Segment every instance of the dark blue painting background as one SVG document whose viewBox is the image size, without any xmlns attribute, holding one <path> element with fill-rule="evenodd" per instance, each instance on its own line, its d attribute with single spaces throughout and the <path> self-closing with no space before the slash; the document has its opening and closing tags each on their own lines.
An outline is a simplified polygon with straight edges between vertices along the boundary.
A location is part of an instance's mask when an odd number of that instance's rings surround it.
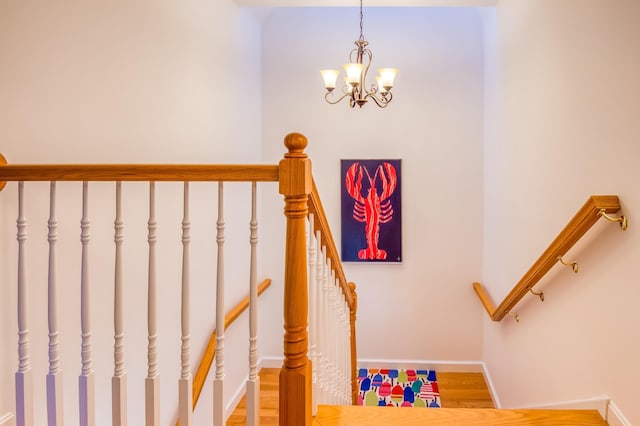
<svg viewBox="0 0 640 426">
<path fill-rule="evenodd" d="M 402 262 L 401 203 L 401 160 L 352 160 L 346 159 L 341 161 L 341 176 L 340 180 L 341 190 L 341 224 L 342 260 L 358 262 Z M 358 258 L 358 251 L 367 247 L 365 232 L 365 223 L 359 222 L 353 218 L 353 211 L 355 200 L 348 194 L 345 184 L 345 179 L 347 171 L 354 162 L 366 167 L 372 178 L 377 167 L 385 162 L 389 163 L 395 167 L 397 176 L 397 187 L 389 199 L 393 208 L 393 216 L 390 222 L 380 224 L 378 248 L 387 250 L 387 258 L 383 260 L 363 260 Z M 364 174 L 362 181 L 362 198 L 366 197 L 370 185 L 368 177 Z M 379 195 L 382 191 L 381 180 L 378 176 L 375 183 Z"/>
</svg>

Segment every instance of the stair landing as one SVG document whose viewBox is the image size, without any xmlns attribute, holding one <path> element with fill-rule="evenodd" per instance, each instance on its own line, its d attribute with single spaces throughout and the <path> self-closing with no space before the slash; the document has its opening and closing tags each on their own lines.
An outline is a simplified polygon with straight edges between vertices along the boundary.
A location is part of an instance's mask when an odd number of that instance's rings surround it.
<svg viewBox="0 0 640 426">
<path fill-rule="evenodd" d="M 453 408 L 425 409 L 417 408 L 342 406 L 325 406 L 319 406 L 317 415 L 314 420 L 314 426 L 335 426 L 339 425 L 360 426 L 383 425 L 422 426 L 426 424 L 430 426 L 448 426 L 452 425 L 461 426 L 497 426 L 532 425 L 603 426 L 607 424 L 596 410 L 520 410 Z"/>
</svg>

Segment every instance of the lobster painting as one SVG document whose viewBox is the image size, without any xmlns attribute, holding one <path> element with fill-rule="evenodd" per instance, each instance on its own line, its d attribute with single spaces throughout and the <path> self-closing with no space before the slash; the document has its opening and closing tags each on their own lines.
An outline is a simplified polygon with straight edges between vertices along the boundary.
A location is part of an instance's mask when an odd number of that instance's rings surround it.
<svg viewBox="0 0 640 426">
<path fill-rule="evenodd" d="M 364 223 L 364 234 L 366 241 L 366 248 L 357 249 L 357 257 L 361 260 L 388 260 L 388 250 L 379 247 L 380 237 L 380 225 L 390 223 L 394 217 L 394 207 L 390 198 L 397 189 L 398 181 L 398 176 L 396 168 L 391 162 L 378 162 L 373 177 L 364 162 L 353 161 L 346 171 L 344 179 L 346 192 L 353 201 L 353 207 L 348 208 L 351 218 L 360 223 Z M 344 256 L 345 238 L 349 239 L 343 233 L 343 258 Z M 400 255 L 390 261 L 400 261 Z M 375 165 L 376 161 L 367 161 L 370 165 Z"/>
</svg>

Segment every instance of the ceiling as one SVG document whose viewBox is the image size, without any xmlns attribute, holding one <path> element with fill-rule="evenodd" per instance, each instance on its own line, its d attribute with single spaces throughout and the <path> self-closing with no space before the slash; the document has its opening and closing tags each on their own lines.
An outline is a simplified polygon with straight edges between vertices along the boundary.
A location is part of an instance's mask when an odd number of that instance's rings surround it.
<svg viewBox="0 0 640 426">
<path fill-rule="evenodd" d="M 438 7 L 453 7 L 457 6 L 468 7 L 480 7 L 495 6 L 498 0 L 364 0 L 364 6 L 369 7 L 425 7 L 429 6 Z M 354 7 L 359 6 L 359 0 L 234 0 L 239 6 L 248 7 L 338 7 L 343 6 Z"/>
</svg>

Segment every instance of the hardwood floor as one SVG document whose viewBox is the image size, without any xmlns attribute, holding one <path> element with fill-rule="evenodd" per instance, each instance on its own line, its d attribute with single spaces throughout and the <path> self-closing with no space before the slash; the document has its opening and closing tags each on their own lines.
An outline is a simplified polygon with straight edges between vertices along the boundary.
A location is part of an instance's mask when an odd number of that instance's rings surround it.
<svg viewBox="0 0 640 426">
<path fill-rule="evenodd" d="M 519 425 L 590 426 L 606 426 L 607 424 L 596 410 L 508 410 L 486 409 L 454 408 L 425 409 L 419 408 L 413 409 L 401 408 L 346 406 L 320 406 L 317 417 L 314 421 L 314 426 L 369 426 L 374 425 L 397 426 L 421 426 L 425 425 L 434 426 L 512 426 Z"/>
<path fill-rule="evenodd" d="M 596 410 L 495 410 L 482 373 L 443 373 L 438 372 L 437 376 L 443 409 L 416 409 L 377 407 L 343 406 L 319 406 L 317 415 L 313 422 L 313 426 L 359 426 L 384 425 L 421 426 L 427 424 L 431 426 L 502 426 L 529 425 L 606 426 L 607 424 Z M 278 426 L 278 401 L 279 369 L 263 369 L 260 373 L 261 387 L 260 426 Z M 228 421 L 227 426 L 246 426 L 246 401 L 244 397 Z"/>
<path fill-rule="evenodd" d="M 485 381 L 482 373 L 457 373 L 437 372 L 437 380 L 440 392 L 441 404 L 443 408 L 495 408 L 491 395 Z"/>
<path fill-rule="evenodd" d="M 442 406 L 446 408 L 494 408 L 488 388 L 481 373 L 438 373 L 437 374 Z M 260 406 L 261 426 L 278 425 L 278 401 L 279 369 L 265 369 L 260 370 L 260 381 L 261 399 Z M 227 426 L 246 426 L 246 399 L 243 398 L 227 422 Z"/>
<path fill-rule="evenodd" d="M 278 422 L 279 402 L 278 398 L 279 378 L 279 369 L 264 368 L 259 372 L 260 380 L 260 426 L 277 426 Z M 227 426 L 244 426 L 247 424 L 246 417 L 246 395 L 240 402 L 233 413 L 229 418 L 227 422 Z"/>
</svg>

